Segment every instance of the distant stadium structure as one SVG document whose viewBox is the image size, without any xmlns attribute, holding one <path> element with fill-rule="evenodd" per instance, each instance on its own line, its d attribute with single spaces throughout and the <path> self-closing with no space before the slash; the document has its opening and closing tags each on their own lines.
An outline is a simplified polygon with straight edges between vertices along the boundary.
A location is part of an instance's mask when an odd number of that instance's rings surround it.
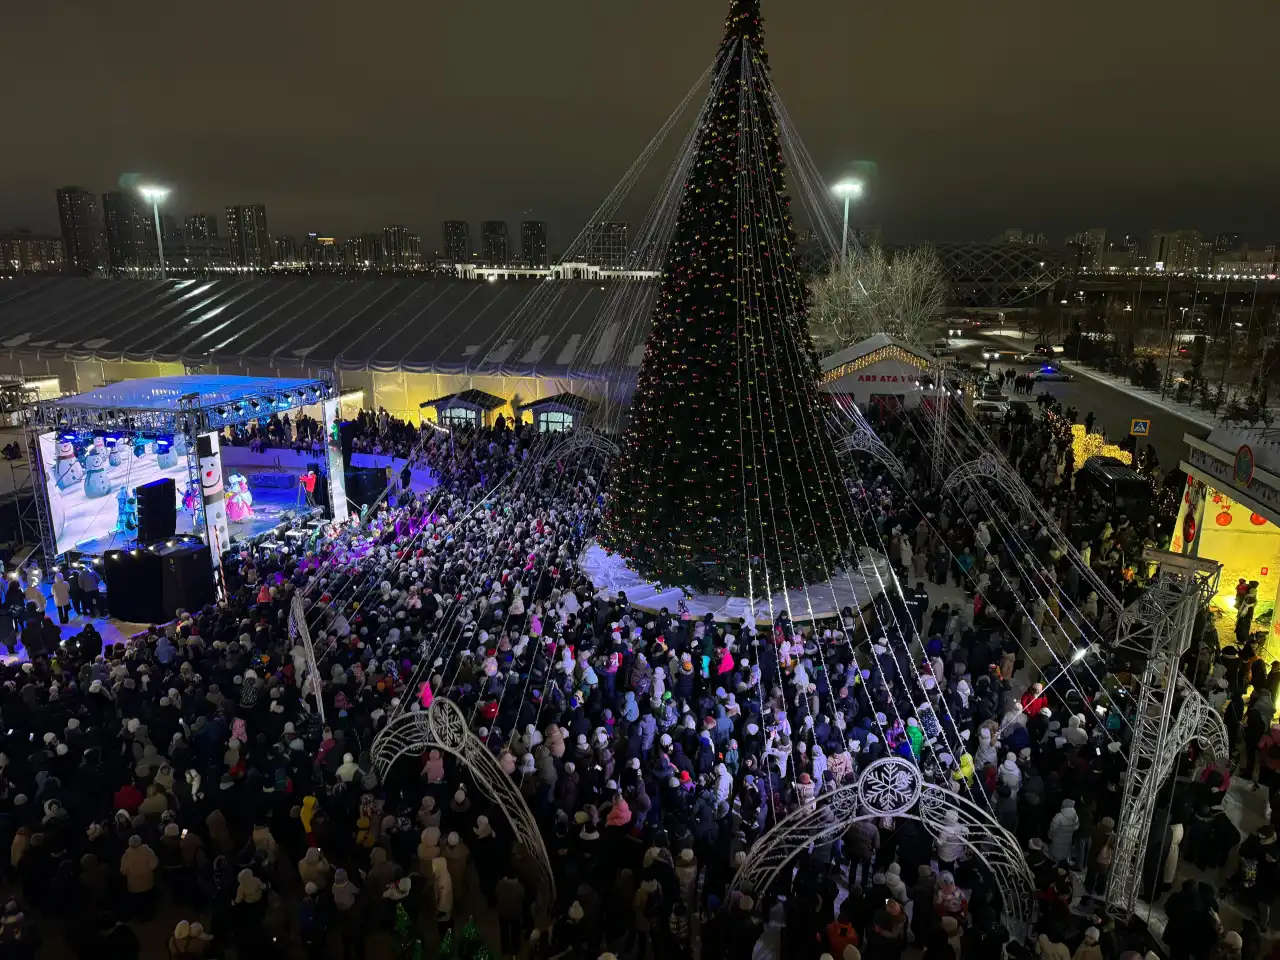
<svg viewBox="0 0 1280 960">
<path fill-rule="evenodd" d="M 990 308 L 1033 305 L 1038 296 L 1042 302 L 1046 293 L 1054 287 L 1063 274 L 1065 259 L 1062 253 L 1048 248 L 1016 243 L 943 243 L 932 245 L 951 277 L 954 295 L 959 307 Z"/>
<path fill-rule="evenodd" d="M 168 280 L 111 280 L 72 278 L 21 278 L 0 282 L 0 375 L 48 386 L 56 377 L 57 392 L 77 393 L 122 380 L 198 372 L 260 376 L 313 376 L 320 369 L 333 370 L 348 412 L 359 402 L 414 422 L 437 416 L 432 401 L 474 389 L 503 400 L 491 413 L 512 415 L 541 400 L 559 399 L 571 419 L 574 395 L 588 401 L 600 395 L 603 379 L 633 381 L 640 368 L 651 303 L 659 284 L 643 275 L 626 276 L 640 321 L 613 320 L 607 309 L 611 286 L 625 280 L 591 271 L 592 279 L 368 278 L 256 276 Z"/>
</svg>

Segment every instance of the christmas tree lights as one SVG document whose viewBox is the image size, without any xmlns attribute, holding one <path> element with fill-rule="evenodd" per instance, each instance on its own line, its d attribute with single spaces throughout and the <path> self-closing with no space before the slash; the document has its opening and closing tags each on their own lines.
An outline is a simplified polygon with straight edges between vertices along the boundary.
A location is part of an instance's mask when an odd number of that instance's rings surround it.
<svg viewBox="0 0 1280 960">
<path fill-rule="evenodd" d="M 806 291 L 794 264 L 795 233 L 789 210 L 778 125 L 768 85 L 759 0 L 732 0 L 715 72 L 721 78 L 698 133 L 698 152 L 687 178 L 633 404 L 620 467 L 614 471 L 610 502 L 601 538 L 604 545 L 625 555 L 645 577 L 661 582 L 755 594 L 826 580 L 839 560 L 839 498 L 844 494 L 818 388 L 819 371 L 808 328 Z"/>
</svg>

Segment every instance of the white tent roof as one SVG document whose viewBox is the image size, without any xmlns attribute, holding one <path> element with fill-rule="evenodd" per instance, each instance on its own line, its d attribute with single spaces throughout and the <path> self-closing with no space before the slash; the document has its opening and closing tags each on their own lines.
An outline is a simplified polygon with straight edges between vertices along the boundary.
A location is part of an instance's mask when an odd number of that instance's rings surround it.
<svg viewBox="0 0 1280 960">
<path fill-rule="evenodd" d="M 882 332 L 844 348 L 822 359 L 820 365 L 823 372 L 827 372 L 888 347 L 894 346 L 918 358 L 922 367 L 932 363 L 933 359 L 927 352 Z"/>
</svg>

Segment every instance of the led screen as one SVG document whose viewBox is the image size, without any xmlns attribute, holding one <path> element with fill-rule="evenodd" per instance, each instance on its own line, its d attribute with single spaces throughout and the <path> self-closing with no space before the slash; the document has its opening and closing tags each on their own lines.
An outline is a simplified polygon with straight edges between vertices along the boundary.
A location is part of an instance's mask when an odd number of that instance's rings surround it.
<svg viewBox="0 0 1280 960">
<path fill-rule="evenodd" d="M 164 477 L 175 480 L 177 506 L 181 512 L 181 496 L 189 481 L 184 438 L 147 438 L 124 436 L 75 435 L 50 432 L 38 437 L 56 545 L 59 554 L 74 550 L 98 554 L 136 538 L 136 504 L 131 502 L 135 487 Z"/>
</svg>

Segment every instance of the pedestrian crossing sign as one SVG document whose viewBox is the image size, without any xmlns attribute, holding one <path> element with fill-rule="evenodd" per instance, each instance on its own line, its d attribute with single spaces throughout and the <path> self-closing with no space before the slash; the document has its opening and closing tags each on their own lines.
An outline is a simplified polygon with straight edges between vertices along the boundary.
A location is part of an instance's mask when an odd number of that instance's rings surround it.
<svg viewBox="0 0 1280 960">
<path fill-rule="evenodd" d="M 1151 423 L 1150 419 L 1131 419 L 1130 436 L 1150 436 L 1150 431 Z"/>
</svg>

